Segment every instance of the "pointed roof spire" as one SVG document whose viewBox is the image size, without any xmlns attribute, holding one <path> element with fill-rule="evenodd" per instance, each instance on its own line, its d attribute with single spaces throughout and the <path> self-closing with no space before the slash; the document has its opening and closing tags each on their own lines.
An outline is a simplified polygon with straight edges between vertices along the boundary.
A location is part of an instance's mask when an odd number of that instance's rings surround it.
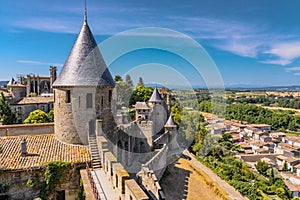
<svg viewBox="0 0 300 200">
<path fill-rule="evenodd" d="M 63 67 L 59 75 L 56 80 L 53 84 L 53 88 L 67 87 L 76 86 L 109 86 L 114 87 L 115 83 L 106 65 L 102 55 L 99 49 L 91 31 L 87 23 L 86 12 L 86 8 L 85 6 L 84 18 L 84 22 L 75 42 Z"/>
<path fill-rule="evenodd" d="M 172 116 L 171 114 L 168 120 L 165 125 L 165 127 L 177 127 L 177 125 L 174 121 L 172 117 Z"/>
<path fill-rule="evenodd" d="M 156 86 L 149 100 L 149 102 L 160 102 L 164 101 L 161 96 L 159 92 L 158 91 L 157 87 Z"/>
<path fill-rule="evenodd" d="M 84 13 L 84 23 L 87 24 L 87 13 L 86 4 L 86 0 L 85 0 L 85 4 Z"/>
<path fill-rule="evenodd" d="M 13 77 L 12 77 L 8 83 L 7 86 L 11 86 L 16 84 L 16 82 Z"/>
</svg>

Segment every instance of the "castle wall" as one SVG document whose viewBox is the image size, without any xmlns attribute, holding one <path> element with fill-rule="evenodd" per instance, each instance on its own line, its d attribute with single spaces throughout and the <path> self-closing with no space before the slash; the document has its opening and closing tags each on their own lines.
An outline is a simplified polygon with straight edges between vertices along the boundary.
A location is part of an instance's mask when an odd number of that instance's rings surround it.
<svg viewBox="0 0 300 200">
<path fill-rule="evenodd" d="M 158 179 L 159 181 L 162 176 L 165 170 L 166 166 L 167 154 L 168 150 L 168 146 L 165 144 L 154 157 L 142 166 L 142 171 L 143 169 L 143 168 L 147 168 L 151 171 L 153 171 Z"/>
<path fill-rule="evenodd" d="M 103 166 L 102 170 L 104 170 L 105 174 L 110 182 L 112 188 L 114 192 L 116 192 L 121 200 L 130 200 L 128 199 L 137 200 L 147 200 L 149 199 L 142 189 L 140 188 L 134 179 L 130 179 L 130 176 L 121 163 L 117 162 L 117 160 L 115 156 L 109 151 L 106 149 L 102 149 L 107 147 L 108 142 L 103 136 L 97 138 L 97 143 L 99 148 L 99 152 L 101 157 L 102 166 Z"/>
<path fill-rule="evenodd" d="M 115 107 L 113 102 L 114 102 L 112 93 L 113 89 L 113 87 L 98 87 L 100 88 L 96 88 L 95 97 L 95 108 L 97 119 L 101 119 L 103 120 L 102 125 L 102 129 L 104 133 L 110 137 L 112 137 L 116 124 L 114 120 Z"/>
<path fill-rule="evenodd" d="M 54 132 L 54 123 L 40 123 L 38 124 L 22 124 L 8 125 L 4 125 L 0 126 L 0 137 L 3 136 L 5 136 L 6 130 L 8 129 L 9 136 L 29 135 L 33 135 L 38 134 L 38 135 L 45 134 L 53 134 Z"/>
<path fill-rule="evenodd" d="M 43 179 L 45 168 L 41 168 L 41 169 L 21 171 L 4 171 L 1 178 L 10 181 L 10 188 L 7 194 L 10 199 L 18 200 L 31 199 L 38 197 L 39 191 L 33 188 L 26 186 L 28 179 L 33 179 L 37 174 L 40 178 L 41 182 Z M 65 200 L 72 200 L 76 199 L 80 190 L 79 182 L 80 176 L 80 172 L 75 168 L 79 166 L 75 166 L 66 175 L 64 180 L 62 184 L 56 187 L 56 191 L 52 191 L 48 198 L 51 199 L 56 199 L 56 192 L 64 190 L 65 194 Z M 2 194 L 1 193 L 0 198 Z"/>
<path fill-rule="evenodd" d="M 132 179 L 128 180 L 127 180 L 125 184 L 126 185 L 125 188 L 126 192 L 125 193 L 125 200 L 146 200 L 150 199 L 148 197 L 135 181 Z"/>
</svg>

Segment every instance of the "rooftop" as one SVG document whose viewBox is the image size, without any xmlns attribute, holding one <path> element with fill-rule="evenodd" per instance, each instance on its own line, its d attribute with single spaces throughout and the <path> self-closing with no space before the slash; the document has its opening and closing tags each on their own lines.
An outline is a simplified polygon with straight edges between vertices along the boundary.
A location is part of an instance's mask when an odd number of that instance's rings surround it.
<svg viewBox="0 0 300 200">
<path fill-rule="evenodd" d="M 90 156 L 87 147 L 78 145 L 71 145 L 63 143 L 56 139 L 55 134 L 48 134 L 44 135 L 38 135 L 18 136 L 0 137 L 0 144 L 3 148 L 3 152 L 0 155 L 0 169 L 5 170 L 23 170 L 43 167 L 47 165 L 48 162 L 55 161 L 61 161 L 75 163 L 83 163 L 90 160 Z M 21 142 L 24 137 L 27 143 L 27 148 L 28 156 L 21 156 Z"/>
<path fill-rule="evenodd" d="M 35 97 L 25 97 L 19 101 L 13 104 L 21 105 L 28 104 L 34 104 L 49 103 L 53 103 L 54 101 L 54 96 L 39 96 Z"/>
<path fill-rule="evenodd" d="M 293 136 L 286 138 L 290 141 L 300 143 L 300 137 L 298 136 Z"/>
<path fill-rule="evenodd" d="M 162 102 L 163 100 L 160 94 L 161 93 L 159 93 L 157 88 L 155 88 L 149 100 L 149 102 Z"/>
<path fill-rule="evenodd" d="M 135 109 L 139 109 L 148 110 L 150 109 L 148 105 L 144 102 L 136 102 L 135 107 Z"/>
<path fill-rule="evenodd" d="M 177 127 L 177 126 L 172 117 L 172 115 L 170 115 L 168 120 L 165 125 L 165 127 Z"/>
<path fill-rule="evenodd" d="M 91 31 L 86 20 L 86 13 L 84 22 L 70 53 L 58 77 L 52 86 L 55 88 L 63 87 L 82 86 L 110 86 L 114 87 L 115 83 L 108 69 Z"/>
</svg>

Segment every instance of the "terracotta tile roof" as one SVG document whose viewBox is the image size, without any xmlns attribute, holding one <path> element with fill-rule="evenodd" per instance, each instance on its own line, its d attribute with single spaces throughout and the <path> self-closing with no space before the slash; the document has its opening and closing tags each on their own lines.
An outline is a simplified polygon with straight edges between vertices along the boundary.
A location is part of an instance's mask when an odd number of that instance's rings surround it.
<svg viewBox="0 0 300 200">
<path fill-rule="evenodd" d="M 291 150 L 296 151 L 300 149 L 300 147 L 291 145 L 292 144 L 284 143 L 279 143 L 278 146 L 282 148 L 286 148 Z"/>
<path fill-rule="evenodd" d="M 295 192 L 296 191 L 300 191 L 300 185 L 294 184 L 290 182 L 292 181 L 286 180 L 285 179 L 283 180 L 286 185 L 290 191 Z"/>
<path fill-rule="evenodd" d="M 259 128 L 267 128 L 271 127 L 271 125 L 265 124 L 251 124 L 252 127 Z"/>
<path fill-rule="evenodd" d="M 44 167 L 48 162 L 62 160 L 60 161 L 75 163 L 80 163 L 85 162 L 90 160 L 90 156 L 87 147 L 78 145 L 71 145 L 63 143 L 56 139 L 55 134 L 46 134 L 44 135 L 38 135 L 18 136 L 0 137 L 0 145 L 3 147 L 3 151 L 0 155 L 0 169 L 5 170 L 22 170 L 36 168 Z M 27 144 L 27 149 L 28 155 L 24 157 L 21 156 L 21 141 L 25 137 Z"/>
<path fill-rule="evenodd" d="M 250 144 L 256 146 L 260 146 L 261 147 L 265 145 L 267 143 L 260 141 L 253 141 L 251 142 L 250 143 Z"/>
<path fill-rule="evenodd" d="M 290 141 L 300 143 L 300 137 L 298 136 L 293 136 L 286 138 Z"/>
<path fill-rule="evenodd" d="M 299 169 L 300 169 L 300 164 L 298 164 L 293 167 Z"/>
<path fill-rule="evenodd" d="M 145 109 L 149 110 L 151 108 L 144 102 L 136 102 L 135 107 L 137 109 L 142 109 L 147 110 Z"/>
<path fill-rule="evenodd" d="M 264 146 L 263 148 L 257 149 L 256 152 L 259 153 L 266 153 L 270 151 L 266 148 Z"/>
<path fill-rule="evenodd" d="M 269 134 L 271 135 L 269 136 L 277 138 L 281 136 L 285 137 L 287 135 L 285 133 L 279 132 L 273 132 Z"/>
<path fill-rule="evenodd" d="M 288 158 L 282 155 L 279 155 L 275 157 L 280 160 L 286 160 Z"/>
<path fill-rule="evenodd" d="M 40 96 L 36 97 L 25 97 L 18 102 L 14 104 L 22 105 L 23 104 L 30 104 L 45 103 L 53 103 L 54 101 L 54 96 L 46 96 L 48 97 L 43 96 Z"/>
</svg>

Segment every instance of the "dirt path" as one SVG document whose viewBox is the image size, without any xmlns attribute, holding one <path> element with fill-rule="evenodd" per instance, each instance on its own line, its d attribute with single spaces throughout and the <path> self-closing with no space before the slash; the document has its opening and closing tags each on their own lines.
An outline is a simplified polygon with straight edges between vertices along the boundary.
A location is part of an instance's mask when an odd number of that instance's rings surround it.
<svg viewBox="0 0 300 200">
<path fill-rule="evenodd" d="M 184 158 L 180 158 L 177 162 L 169 166 L 161 183 L 162 188 L 163 187 L 166 199 L 169 200 L 180 200 L 184 199 L 191 200 L 204 200 L 208 199 L 213 200 L 230 199 L 226 197 L 229 195 L 220 187 L 215 183 L 205 174 L 200 171 L 188 160 Z"/>
</svg>

